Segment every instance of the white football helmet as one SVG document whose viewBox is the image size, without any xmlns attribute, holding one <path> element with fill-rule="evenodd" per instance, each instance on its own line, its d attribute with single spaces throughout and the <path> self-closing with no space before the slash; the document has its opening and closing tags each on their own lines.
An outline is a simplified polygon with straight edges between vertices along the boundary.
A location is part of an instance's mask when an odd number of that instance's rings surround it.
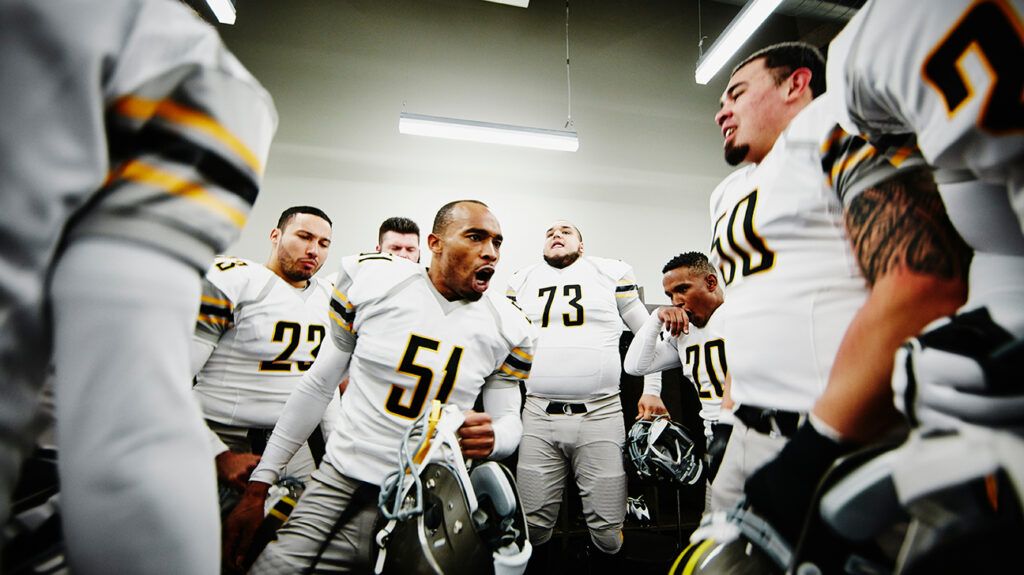
<svg viewBox="0 0 1024 575">
<path fill-rule="evenodd" d="M 399 449 L 399 468 L 386 478 L 381 490 L 379 504 L 386 523 L 376 536 L 380 552 L 375 569 L 376 573 L 449 575 L 462 573 L 475 574 L 518 575 L 524 571 L 532 551 L 527 535 L 526 521 L 514 479 L 508 469 L 496 462 L 486 462 L 468 471 L 455 433 L 464 420 L 462 412 L 453 404 L 441 408 L 439 402 L 428 417 L 419 418 L 407 432 Z"/>
<path fill-rule="evenodd" d="M 631 428 L 627 438 L 629 458 L 640 477 L 660 479 L 684 485 L 695 485 L 703 475 L 703 462 L 696 452 L 695 444 L 684 427 L 662 415 L 651 420 L 639 420 Z"/>
</svg>

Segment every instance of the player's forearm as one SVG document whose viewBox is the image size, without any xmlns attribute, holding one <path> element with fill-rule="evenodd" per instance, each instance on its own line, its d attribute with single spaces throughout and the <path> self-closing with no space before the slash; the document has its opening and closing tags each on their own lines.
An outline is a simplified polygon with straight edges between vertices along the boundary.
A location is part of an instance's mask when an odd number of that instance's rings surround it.
<svg viewBox="0 0 1024 575">
<path fill-rule="evenodd" d="M 930 322 L 955 312 L 966 300 L 966 285 L 961 279 L 948 279 L 901 270 L 887 274 L 877 280 L 867 301 L 854 317 L 842 341 L 831 372 L 828 387 L 813 409 L 816 416 L 847 440 L 862 443 L 876 439 L 898 421 L 898 414 L 893 406 L 891 386 L 894 353 L 905 340 L 917 334 Z"/>
<path fill-rule="evenodd" d="M 678 366 L 678 353 L 674 347 L 659 337 L 662 324 L 655 311 L 636 333 L 624 359 L 624 369 L 628 374 L 636 376 L 654 373 L 659 373 L 665 369 Z M 660 379 L 657 387 L 660 391 Z"/>
<path fill-rule="evenodd" d="M 287 401 L 270 438 L 260 463 L 252 476 L 252 480 L 270 483 L 274 481 L 321 420 L 335 392 L 337 378 L 347 367 L 352 354 L 340 350 L 332 344 L 325 344 L 313 365 L 301 379 Z"/>
<path fill-rule="evenodd" d="M 522 423 L 520 414 L 521 398 L 518 386 L 494 384 L 485 387 L 482 392 L 485 411 L 491 416 L 494 435 L 494 445 L 489 459 L 500 460 L 512 454 L 518 446 L 522 435 Z"/>
</svg>

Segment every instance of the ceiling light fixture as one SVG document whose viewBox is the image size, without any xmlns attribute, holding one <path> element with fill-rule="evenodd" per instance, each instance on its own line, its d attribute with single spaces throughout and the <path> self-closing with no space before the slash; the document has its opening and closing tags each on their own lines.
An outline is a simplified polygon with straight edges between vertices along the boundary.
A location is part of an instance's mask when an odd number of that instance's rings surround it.
<svg viewBox="0 0 1024 575">
<path fill-rule="evenodd" d="M 461 119 L 457 119 L 401 112 L 398 131 L 403 134 L 426 136 L 528 147 L 566 151 L 578 151 L 579 144 L 576 132 L 519 126 Z"/>
<path fill-rule="evenodd" d="M 529 4 L 529 0 L 485 0 L 490 2 L 509 5 L 518 7 L 527 8 Z"/>
<path fill-rule="evenodd" d="M 219 22 L 225 24 L 234 24 L 236 19 L 236 13 L 234 4 L 232 0 L 205 0 L 211 9 Z"/>
<path fill-rule="evenodd" d="M 783 0 L 749 0 L 736 17 L 731 21 L 722 34 L 714 43 L 706 54 L 702 54 L 698 60 L 695 76 L 695 82 L 704 86 L 729 60 L 776 8 Z M 699 44 L 703 45 L 703 36 Z"/>
<path fill-rule="evenodd" d="M 425 136 L 555 150 L 575 152 L 579 147 L 578 135 L 572 128 L 573 124 L 571 113 L 571 83 L 569 49 L 569 0 L 566 0 L 566 52 L 567 98 L 568 111 L 565 129 L 561 130 L 530 127 L 400 112 L 399 129 L 400 134 Z"/>
</svg>

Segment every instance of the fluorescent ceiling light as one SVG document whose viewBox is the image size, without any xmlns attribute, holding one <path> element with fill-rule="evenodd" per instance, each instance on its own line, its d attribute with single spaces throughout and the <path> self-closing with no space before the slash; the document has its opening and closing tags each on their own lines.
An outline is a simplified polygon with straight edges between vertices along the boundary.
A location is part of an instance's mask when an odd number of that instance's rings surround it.
<svg viewBox="0 0 1024 575">
<path fill-rule="evenodd" d="M 555 130 L 440 117 L 401 112 L 398 132 L 405 134 L 464 140 L 575 152 L 579 146 L 577 133 L 573 131 Z"/>
<path fill-rule="evenodd" d="M 749 0 L 740 12 L 730 23 L 722 34 L 698 62 L 695 77 L 696 83 L 704 85 L 720 70 L 776 8 L 783 0 Z"/>
<path fill-rule="evenodd" d="M 220 23 L 227 24 L 234 24 L 236 19 L 236 14 L 235 7 L 232 0 L 206 0 L 207 3 Z"/>
<path fill-rule="evenodd" d="M 527 8 L 529 4 L 529 0 L 485 0 L 495 3 L 503 4 L 525 8 Z"/>
</svg>

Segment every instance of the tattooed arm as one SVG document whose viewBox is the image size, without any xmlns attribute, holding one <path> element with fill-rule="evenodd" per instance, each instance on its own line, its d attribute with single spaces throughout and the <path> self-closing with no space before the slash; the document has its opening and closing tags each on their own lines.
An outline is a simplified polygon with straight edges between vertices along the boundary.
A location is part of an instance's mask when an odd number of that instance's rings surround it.
<svg viewBox="0 0 1024 575">
<path fill-rule="evenodd" d="M 846 211 L 846 225 L 861 269 L 871 288 L 868 298 L 849 326 L 838 351 L 826 390 L 813 409 L 813 413 L 845 439 L 863 443 L 876 438 L 897 422 L 890 384 L 894 353 L 905 340 L 917 334 L 931 321 L 954 313 L 967 299 L 967 274 L 972 252 L 950 223 L 930 170 L 918 169 L 866 189 L 849 202 Z"/>
</svg>

